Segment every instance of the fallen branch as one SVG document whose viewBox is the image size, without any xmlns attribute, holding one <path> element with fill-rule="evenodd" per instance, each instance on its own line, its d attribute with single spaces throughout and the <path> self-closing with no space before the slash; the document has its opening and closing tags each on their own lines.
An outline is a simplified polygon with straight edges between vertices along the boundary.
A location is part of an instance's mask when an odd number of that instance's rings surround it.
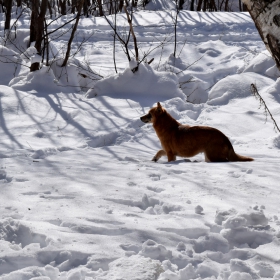
<svg viewBox="0 0 280 280">
<path fill-rule="evenodd" d="M 277 129 L 279 133 L 280 131 L 280 130 L 276 122 L 267 106 L 265 102 L 259 93 L 255 84 L 252 83 L 251 86 L 251 91 L 255 98 L 259 100 L 260 104 L 260 107 L 263 106 L 265 111 L 266 121 L 267 119 L 267 115 L 269 114 L 271 119 L 272 119 L 274 126 L 275 131 Z"/>
</svg>

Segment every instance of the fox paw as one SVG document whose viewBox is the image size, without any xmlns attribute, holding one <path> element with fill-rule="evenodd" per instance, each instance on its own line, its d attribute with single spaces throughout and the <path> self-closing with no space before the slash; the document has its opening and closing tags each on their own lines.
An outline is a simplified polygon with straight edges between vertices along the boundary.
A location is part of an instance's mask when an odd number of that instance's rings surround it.
<svg viewBox="0 0 280 280">
<path fill-rule="evenodd" d="M 157 162 L 159 160 L 155 157 L 153 157 L 152 161 Z"/>
</svg>

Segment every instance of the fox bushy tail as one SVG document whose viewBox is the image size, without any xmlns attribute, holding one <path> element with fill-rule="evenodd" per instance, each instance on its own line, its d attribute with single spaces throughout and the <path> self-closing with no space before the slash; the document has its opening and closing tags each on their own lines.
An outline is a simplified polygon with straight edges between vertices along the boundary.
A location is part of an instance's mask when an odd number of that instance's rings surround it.
<svg viewBox="0 0 280 280">
<path fill-rule="evenodd" d="M 229 161 L 254 161 L 254 159 L 249 157 L 243 156 L 236 153 L 235 152 L 233 149 L 229 151 Z"/>
</svg>

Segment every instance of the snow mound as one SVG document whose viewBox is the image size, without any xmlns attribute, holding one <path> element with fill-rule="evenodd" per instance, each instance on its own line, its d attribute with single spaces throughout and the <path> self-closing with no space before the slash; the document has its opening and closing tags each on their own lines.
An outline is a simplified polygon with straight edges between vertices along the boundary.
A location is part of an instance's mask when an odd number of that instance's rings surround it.
<svg viewBox="0 0 280 280">
<path fill-rule="evenodd" d="M 20 64 L 20 60 L 21 60 L 18 54 L 14 51 L 4 46 L 0 46 L 0 68 L 2 69 L 6 69 L 3 71 L 1 71 L 1 84 L 8 85 L 9 82 L 12 76 L 16 75 L 18 72 L 18 65 L 15 63 L 19 62 Z"/>
<path fill-rule="evenodd" d="M 252 59 L 248 65 L 245 68 L 243 72 L 253 72 L 267 76 L 273 78 L 279 77 L 280 73 L 280 72 L 277 68 L 275 62 L 271 56 L 271 55 L 267 50 L 262 52 Z"/>
<path fill-rule="evenodd" d="M 158 277 L 163 270 L 159 261 L 151 260 L 150 258 L 146 258 L 138 255 L 133 255 L 135 256 L 120 258 L 114 261 L 109 264 L 109 271 L 103 274 L 106 275 L 98 276 L 95 280 L 115 280 L 122 279 L 137 280 L 141 280 L 158 279 Z"/>
<path fill-rule="evenodd" d="M 61 68 L 64 58 L 56 58 L 50 62 L 50 66 L 53 72 L 56 79 L 59 83 L 65 87 L 69 87 L 77 91 L 87 91 L 88 89 L 93 87 L 97 80 L 99 80 L 101 77 L 92 70 L 89 65 L 75 58 L 70 58 L 66 66 Z"/>
<path fill-rule="evenodd" d="M 269 264 L 262 261 L 259 262 L 254 265 L 255 270 L 257 270 L 261 277 L 268 278 L 272 278 L 274 276 L 275 272 L 274 268 Z"/>
<path fill-rule="evenodd" d="M 233 216 L 228 218 L 223 224 L 225 228 L 231 228 L 229 229 L 239 228 L 245 226 L 267 226 L 268 224 L 268 219 L 267 219 L 262 211 L 256 211 L 252 210 L 247 213 L 245 213 L 237 214 Z"/>
<path fill-rule="evenodd" d="M 268 95 L 274 99 L 277 103 L 280 103 L 280 78 L 278 78 L 275 83 L 272 84 L 267 90 Z"/>
<path fill-rule="evenodd" d="M 222 223 L 220 231 L 216 227 L 216 233 L 210 232 L 192 241 L 188 244 L 181 243 L 177 245 L 177 252 L 172 250 L 167 250 L 164 246 L 157 243 L 155 241 L 149 240 L 143 244 L 143 248 L 149 248 L 149 257 L 162 261 L 162 266 L 165 271 L 160 275 L 159 279 L 164 280 L 168 280 L 172 279 L 177 280 L 200 279 L 243 280 L 261 279 L 263 277 L 273 278 L 278 277 L 276 271 L 272 265 L 266 261 L 261 261 L 256 257 L 256 253 L 253 248 L 256 248 L 265 256 L 266 245 L 268 251 L 274 241 L 275 232 L 268 227 L 268 219 L 261 210 L 255 208 L 243 213 L 238 213 L 233 209 L 226 211 L 218 211 L 216 216 L 219 217 L 216 221 L 221 222 L 221 217 L 226 217 Z M 253 262 L 254 257 L 260 261 Z M 214 229 L 214 225 L 210 228 Z M 141 250 L 139 254 L 143 254 Z"/>
<path fill-rule="evenodd" d="M 260 75 L 255 73 L 248 72 L 248 73 L 237 74 L 235 75 L 229 76 L 221 80 L 213 87 L 209 93 L 209 99 L 208 104 L 213 105 L 224 105 L 229 103 L 231 99 L 239 98 L 243 98 L 247 97 L 251 95 L 250 87 L 252 83 L 256 84 L 257 88 L 261 90 L 273 84 L 274 84 L 274 80 Z"/>
<path fill-rule="evenodd" d="M 106 78 L 97 82 L 94 88 L 89 90 L 85 95 L 89 98 L 97 96 L 109 96 L 114 98 L 131 99 L 139 102 L 140 104 L 149 106 L 158 101 L 162 101 L 176 97 L 179 97 L 185 99 L 183 92 L 179 89 L 177 76 L 172 73 L 168 73 L 158 72 L 152 69 L 152 67 L 147 64 L 139 64 L 138 72 L 133 73 L 129 67 L 122 73 Z"/>
<path fill-rule="evenodd" d="M 30 72 L 25 76 L 19 76 L 14 78 L 10 81 L 9 86 L 15 89 L 28 92 L 34 94 L 46 94 L 56 92 L 60 92 L 64 90 L 64 88 L 60 87 L 57 82 L 52 70 L 49 67 L 43 66 L 40 70 L 32 72 Z"/>
<path fill-rule="evenodd" d="M 149 258 L 161 260 L 161 261 L 169 258 L 172 256 L 172 252 L 171 251 L 166 249 L 164 245 L 159 244 L 152 240 L 147 240 L 147 241 L 143 243 L 142 250 L 138 253 L 141 255 L 145 257 L 149 257 Z"/>
</svg>

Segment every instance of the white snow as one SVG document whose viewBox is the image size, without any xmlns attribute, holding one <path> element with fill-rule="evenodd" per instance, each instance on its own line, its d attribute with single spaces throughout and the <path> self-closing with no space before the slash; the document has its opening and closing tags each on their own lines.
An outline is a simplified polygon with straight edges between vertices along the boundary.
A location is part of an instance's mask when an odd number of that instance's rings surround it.
<svg viewBox="0 0 280 280">
<path fill-rule="evenodd" d="M 113 59 L 113 44 L 112 31 L 104 18 L 82 18 L 73 51 L 80 49 L 64 69 L 60 68 L 69 33 L 63 33 L 69 26 L 62 30 L 61 36 L 51 42 L 52 53 L 49 66 L 44 66 L 38 71 L 30 73 L 29 69 L 35 49 L 26 45 L 29 27 L 29 13 L 24 13 L 24 19 L 18 22 L 16 42 L 25 49 L 22 55 L 11 43 L 0 48 L 0 138 L 0 280 L 7 280 L 121 280 L 161 280 L 216 279 L 223 280 L 280 279 L 280 244 L 279 173 L 280 137 L 270 118 L 265 116 L 256 99 L 251 95 L 250 86 L 254 82 L 277 123 L 280 124 L 280 83 L 279 74 L 248 13 L 202 13 L 183 11 L 178 16 L 177 58 L 171 57 L 174 49 L 172 14 L 171 5 L 158 10 L 161 1 L 150 1 L 150 10 L 136 12 L 133 18 L 141 56 L 155 48 L 146 59 L 155 58 L 151 64 L 141 63 L 137 72 L 133 73 L 120 45 L 116 43 L 116 74 Z M 139 120 L 158 100 L 179 122 L 194 125 L 206 125 L 218 128 L 228 136 L 237 152 L 255 158 L 254 162 L 205 163 L 202 154 L 187 160 L 180 158 L 169 164 L 164 156 L 157 164 L 150 160 L 161 147 L 152 125 L 143 123 Z M 55 28 L 73 16 L 67 15 L 53 22 L 50 28 Z M 125 14 L 118 15 L 120 27 L 125 25 Z M 163 47 L 154 48 L 167 38 L 171 41 Z M 79 42 L 95 32 L 80 48 Z M 1 27 L 5 19 L 1 13 Z"/>
</svg>

